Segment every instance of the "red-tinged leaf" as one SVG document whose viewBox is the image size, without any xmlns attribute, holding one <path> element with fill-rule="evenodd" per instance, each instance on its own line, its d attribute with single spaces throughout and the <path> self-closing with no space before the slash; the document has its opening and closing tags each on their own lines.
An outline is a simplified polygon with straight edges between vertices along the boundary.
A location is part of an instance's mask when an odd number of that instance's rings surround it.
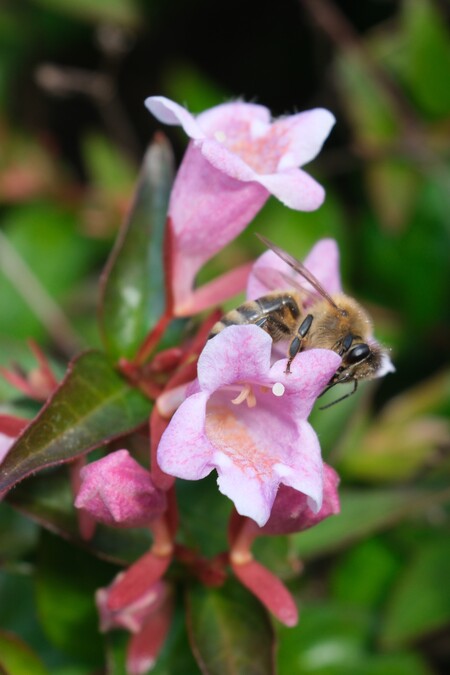
<svg viewBox="0 0 450 675">
<path fill-rule="evenodd" d="M 139 346 L 164 312 L 165 282 L 163 264 L 163 242 L 168 203 L 173 177 L 173 159 L 169 144 L 162 135 L 158 135 L 146 153 L 133 205 L 105 270 L 102 287 L 102 300 L 100 318 L 102 336 L 107 351 L 115 358 L 123 357 L 130 358 L 134 356 Z"/>
<path fill-rule="evenodd" d="M 298 611 L 292 596 L 279 578 L 274 575 L 267 569 L 254 560 L 252 560 L 247 563 L 241 564 L 233 564 L 233 570 L 238 579 L 245 585 L 248 590 L 259 599 L 268 610 L 281 622 L 287 626 L 291 627 L 297 624 L 298 618 Z"/>
<path fill-rule="evenodd" d="M 29 675 L 31 672 L 34 675 L 47 675 L 48 672 L 40 660 L 24 642 L 18 637 L 11 633 L 0 631 L 0 673 L 7 675 Z"/>
<path fill-rule="evenodd" d="M 191 643 L 194 654 L 204 675 L 271 675 L 275 674 L 274 657 L 274 635 L 269 619 L 261 604 L 242 586 L 233 579 L 220 588 L 208 588 L 201 586 L 193 586 L 188 590 L 187 599 L 188 623 Z"/>
<path fill-rule="evenodd" d="M 106 443 L 113 438 L 121 436 L 145 422 L 151 410 L 151 404 L 140 392 L 130 387 L 116 372 L 102 353 L 93 351 L 82 355 L 70 364 L 66 377 L 39 414 L 24 431 L 10 450 L 0 468 L 0 492 L 4 492 L 28 475 L 49 466 L 68 461 Z"/>
</svg>

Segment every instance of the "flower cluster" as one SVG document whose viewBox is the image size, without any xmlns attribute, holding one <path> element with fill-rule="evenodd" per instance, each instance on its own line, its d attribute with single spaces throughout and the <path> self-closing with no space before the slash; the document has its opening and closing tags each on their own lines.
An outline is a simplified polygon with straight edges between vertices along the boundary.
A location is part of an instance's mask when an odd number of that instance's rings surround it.
<svg viewBox="0 0 450 675">
<path fill-rule="evenodd" d="M 144 469 L 126 450 L 119 450 L 81 468 L 78 475 L 76 505 L 88 522 L 99 522 L 110 526 L 148 528 L 153 536 L 152 548 L 97 595 L 102 631 L 121 626 L 131 632 L 127 661 L 129 674 L 144 673 L 155 661 L 169 627 L 173 609 L 173 589 L 165 574 L 173 558 L 187 566 L 206 585 L 221 585 L 230 570 L 281 621 L 290 627 L 298 621 L 296 604 L 282 582 L 254 558 L 251 549 L 256 537 L 300 532 L 339 512 L 338 477 L 334 470 L 323 463 L 318 438 L 308 419 L 314 403 L 341 366 L 341 356 L 329 349 L 308 349 L 295 358 L 287 372 L 287 359 L 274 348 L 271 336 L 256 325 L 232 325 L 207 341 L 210 328 L 220 315 L 213 314 L 201 325 L 197 336 L 179 347 L 156 354 L 148 369 L 168 374 L 157 395 L 150 422 L 151 470 Z M 147 98 L 146 107 L 163 123 L 181 125 L 191 140 L 173 185 L 166 224 L 166 279 L 168 286 L 165 320 L 195 314 L 246 288 L 250 300 L 268 293 L 261 279 L 281 278 L 287 287 L 297 274 L 269 250 L 251 266 L 242 266 L 201 288 L 194 289 L 195 276 L 203 264 L 244 229 L 271 194 L 291 208 L 308 211 L 320 207 L 325 193 L 317 182 L 300 168 L 317 155 L 334 122 L 332 114 L 322 108 L 272 121 L 266 107 L 238 102 L 221 105 L 195 117 L 173 101 L 160 96 Z M 229 529 L 229 550 L 210 560 L 176 542 L 178 517 L 174 489 L 175 478 L 193 481 L 203 478 L 216 470 L 219 490 L 234 503 Z M 340 292 L 337 245 L 332 240 L 323 240 L 314 247 L 305 263 L 329 294 Z"/>
</svg>

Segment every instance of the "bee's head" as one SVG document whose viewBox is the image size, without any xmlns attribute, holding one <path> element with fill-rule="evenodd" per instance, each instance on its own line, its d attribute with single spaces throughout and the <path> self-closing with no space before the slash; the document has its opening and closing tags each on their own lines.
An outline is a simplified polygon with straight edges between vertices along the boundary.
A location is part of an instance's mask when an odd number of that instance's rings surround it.
<svg viewBox="0 0 450 675">
<path fill-rule="evenodd" d="M 395 370 L 387 351 L 374 341 L 370 343 L 352 343 L 352 346 L 342 355 L 342 362 L 340 367 L 332 379 L 333 384 L 341 383 L 353 380 L 373 379 L 383 376 L 389 372 L 394 372 Z"/>
</svg>

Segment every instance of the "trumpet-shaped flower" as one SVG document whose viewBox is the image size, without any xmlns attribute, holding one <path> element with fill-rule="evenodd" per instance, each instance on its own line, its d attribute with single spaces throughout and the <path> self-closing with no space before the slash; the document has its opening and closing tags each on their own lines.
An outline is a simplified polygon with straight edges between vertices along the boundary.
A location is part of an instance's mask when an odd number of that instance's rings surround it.
<svg viewBox="0 0 450 675">
<path fill-rule="evenodd" d="M 256 325 L 230 326 L 208 342 L 198 361 L 198 379 L 192 387 L 190 394 L 175 413 L 159 444 L 157 457 L 161 469 L 171 475 L 191 480 L 200 479 L 217 469 L 219 490 L 233 500 L 238 512 L 251 518 L 261 527 L 267 522 L 280 484 L 289 486 L 305 494 L 313 511 L 319 511 L 322 504 L 322 463 L 319 443 L 315 432 L 306 420 L 316 399 L 340 364 L 340 356 L 329 350 L 311 350 L 301 354 L 292 362 L 291 373 L 286 374 L 286 358 L 271 364 L 272 339 Z"/>
<path fill-rule="evenodd" d="M 292 209 L 307 211 L 317 209 L 324 200 L 324 190 L 312 177 L 299 168 L 313 159 L 319 152 L 335 121 L 333 115 L 325 109 L 316 109 L 271 121 L 270 112 L 265 106 L 236 102 L 219 105 L 195 117 L 180 105 L 162 96 L 153 96 L 146 99 L 146 106 L 161 122 L 172 125 L 181 125 L 191 140 L 178 172 L 170 198 L 169 213 L 172 232 L 172 290 L 176 314 L 192 313 L 191 292 L 195 275 L 201 266 L 241 232 L 260 209 L 271 193 Z M 242 287 L 243 275 L 237 272 L 232 279 L 228 278 L 226 286 L 231 295 Z"/>
</svg>

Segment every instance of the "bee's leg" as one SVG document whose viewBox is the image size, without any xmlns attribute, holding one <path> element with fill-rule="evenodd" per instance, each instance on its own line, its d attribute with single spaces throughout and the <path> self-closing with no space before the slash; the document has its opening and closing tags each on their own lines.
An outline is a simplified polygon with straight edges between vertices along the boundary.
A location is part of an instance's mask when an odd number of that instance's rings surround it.
<svg viewBox="0 0 450 675">
<path fill-rule="evenodd" d="M 298 353 L 302 347 L 302 342 L 309 330 L 311 326 L 313 320 L 313 316 L 309 313 L 305 318 L 300 325 L 298 329 L 297 334 L 290 343 L 288 353 L 289 359 L 286 368 L 285 372 L 286 374 L 290 373 L 290 366 L 293 360 Z"/>
</svg>

